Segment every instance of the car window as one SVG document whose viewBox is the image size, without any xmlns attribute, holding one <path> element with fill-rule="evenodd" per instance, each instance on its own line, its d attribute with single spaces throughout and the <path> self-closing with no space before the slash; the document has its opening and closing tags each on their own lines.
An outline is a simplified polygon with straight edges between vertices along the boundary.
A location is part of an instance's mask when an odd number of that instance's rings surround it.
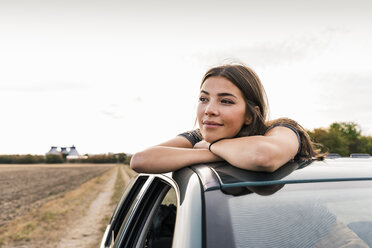
<svg viewBox="0 0 372 248">
<path fill-rule="evenodd" d="M 131 209 L 131 217 L 123 223 L 121 228 L 120 228 L 118 240 L 115 241 L 115 247 L 123 247 L 127 248 L 131 247 L 142 248 L 144 247 L 149 248 L 163 247 L 161 248 L 171 247 L 175 222 L 177 207 L 177 199 L 174 188 L 169 183 L 162 179 L 156 177 L 149 186 L 135 209 Z"/>
<path fill-rule="evenodd" d="M 139 193 L 147 180 L 149 176 L 142 176 L 137 178 L 137 180 L 131 182 L 127 187 L 122 196 L 120 201 L 115 210 L 110 224 L 111 224 L 105 244 L 105 247 L 109 247 L 116 239 L 117 241 L 119 231 L 126 219 L 128 219 L 129 215 L 134 207 L 135 203 L 139 200 Z"/>
<path fill-rule="evenodd" d="M 154 215 L 153 215 L 145 235 L 146 237 L 141 247 L 146 248 L 167 248 L 172 246 L 172 242 L 174 231 L 176 217 L 177 205 L 176 193 L 174 189 L 170 188 L 161 203 L 154 212 Z"/>
<path fill-rule="evenodd" d="M 369 208 L 372 204 L 372 181 L 355 181 L 353 182 L 311 183 L 294 185 L 288 184 L 276 194 L 268 195 L 249 194 L 236 197 L 228 196 L 226 200 L 227 206 L 226 210 L 230 215 L 232 229 L 236 247 L 345 247 L 372 247 L 372 212 Z"/>
</svg>

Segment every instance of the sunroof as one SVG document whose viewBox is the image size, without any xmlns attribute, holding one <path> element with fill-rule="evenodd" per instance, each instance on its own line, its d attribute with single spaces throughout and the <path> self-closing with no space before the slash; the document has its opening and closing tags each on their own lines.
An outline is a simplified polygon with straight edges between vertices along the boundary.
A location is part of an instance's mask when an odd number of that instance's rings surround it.
<svg viewBox="0 0 372 248">
<path fill-rule="evenodd" d="M 232 166 L 225 162 L 217 163 L 210 166 L 212 170 L 214 170 L 217 176 L 220 181 L 221 186 L 226 185 L 232 184 L 243 183 L 251 182 L 255 184 L 260 184 L 261 181 L 263 184 L 271 182 L 270 184 L 281 181 L 281 180 L 289 175 L 294 171 L 302 168 L 312 163 L 310 159 L 309 161 L 288 162 L 288 163 L 284 165 L 274 172 L 271 173 L 267 172 L 258 172 L 240 169 L 236 167 Z"/>
<path fill-rule="evenodd" d="M 331 182 L 336 181 L 341 181 L 372 180 L 372 164 L 365 164 L 361 165 L 356 163 L 354 164 L 336 163 L 314 162 L 313 160 L 299 161 L 289 162 L 281 167 L 273 173 L 265 172 L 258 172 L 245 170 L 232 166 L 225 162 L 211 164 L 210 167 L 214 172 L 218 179 L 222 189 L 251 186 L 263 186 L 284 184 L 291 183 Z M 306 174 L 301 169 L 306 167 Z"/>
</svg>

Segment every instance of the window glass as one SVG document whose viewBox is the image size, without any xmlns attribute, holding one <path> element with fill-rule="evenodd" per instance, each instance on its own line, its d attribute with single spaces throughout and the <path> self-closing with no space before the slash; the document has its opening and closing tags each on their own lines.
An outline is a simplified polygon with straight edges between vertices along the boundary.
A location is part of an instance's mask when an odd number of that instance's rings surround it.
<svg viewBox="0 0 372 248">
<path fill-rule="evenodd" d="M 170 188 L 161 202 L 154 211 L 154 215 L 152 216 L 151 223 L 147 232 L 143 247 L 146 248 L 164 248 L 171 247 L 173 238 L 175 222 L 176 218 L 177 204 L 176 192 L 171 186 Z"/>
<path fill-rule="evenodd" d="M 174 189 L 166 181 L 159 177 L 155 177 L 148 186 L 135 207 L 131 207 L 128 212 L 129 218 L 125 218 L 114 244 L 115 247 L 126 248 L 134 247 L 139 248 L 153 248 L 160 247 L 164 248 L 171 247 L 176 216 L 177 197 Z"/>
<path fill-rule="evenodd" d="M 227 196 L 227 205 L 230 216 L 234 239 L 237 247 L 356 247 L 372 247 L 372 213 L 371 209 L 372 203 L 372 183 L 367 181 L 352 182 L 310 183 L 293 185 L 288 184 L 276 193 L 269 195 L 250 194 L 233 197 Z"/>
<path fill-rule="evenodd" d="M 108 246 L 114 241 L 118 238 L 118 234 L 120 229 L 125 223 L 135 204 L 138 200 L 140 191 L 148 178 L 147 175 L 139 178 L 134 182 L 133 186 L 130 184 L 123 195 L 117 207 L 114 212 L 113 219 L 106 241 L 105 245 Z"/>
</svg>

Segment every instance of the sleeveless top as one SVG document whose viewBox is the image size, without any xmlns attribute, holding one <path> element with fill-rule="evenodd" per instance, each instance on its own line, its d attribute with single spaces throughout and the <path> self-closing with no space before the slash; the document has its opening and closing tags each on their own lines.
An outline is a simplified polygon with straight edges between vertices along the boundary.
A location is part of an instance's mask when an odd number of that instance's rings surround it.
<svg viewBox="0 0 372 248">
<path fill-rule="evenodd" d="M 190 131 L 179 134 L 178 136 L 180 136 L 184 137 L 188 140 L 189 140 L 193 147 L 196 143 L 197 143 L 203 140 L 202 136 L 200 132 L 200 129 L 196 129 L 191 131 Z M 296 155 L 300 153 L 301 149 L 301 140 L 300 135 L 297 129 L 293 126 L 289 124 L 285 123 L 276 123 L 268 128 L 266 131 L 267 132 L 273 128 L 279 126 L 286 127 L 292 130 L 296 135 L 299 143 L 299 147 L 297 152 Z"/>
</svg>

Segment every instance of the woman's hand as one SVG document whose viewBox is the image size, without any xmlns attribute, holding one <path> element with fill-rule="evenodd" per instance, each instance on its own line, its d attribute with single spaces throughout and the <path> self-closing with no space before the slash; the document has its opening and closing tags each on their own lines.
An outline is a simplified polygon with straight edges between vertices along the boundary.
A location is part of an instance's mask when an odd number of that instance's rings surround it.
<svg viewBox="0 0 372 248">
<path fill-rule="evenodd" d="M 131 168 L 137 172 L 154 173 L 163 173 L 177 170 L 183 167 L 195 164 L 212 162 L 221 160 L 222 159 L 208 150 L 209 143 L 204 141 L 197 143 L 193 148 L 190 141 L 183 137 L 178 136 L 170 140 L 161 144 L 149 148 L 133 155 L 130 164 Z"/>
<path fill-rule="evenodd" d="M 195 144 L 193 148 L 196 149 L 209 149 L 209 147 L 210 143 L 209 143 L 204 140 L 201 141 Z"/>
<path fill-rule="evenodd" d="M 226 139 L 214 143 L 211 147 L 211 152 L 225 160 L 234 166 L 244 169 L 258 171 L 272 172 L 279 168 L 287 162 L 295 157 L 300 145 L 296 135 L 291 129 L 282 126 L 278 126 L 271 129 L 263 135 L 259 135 Z"/>
</svg>

